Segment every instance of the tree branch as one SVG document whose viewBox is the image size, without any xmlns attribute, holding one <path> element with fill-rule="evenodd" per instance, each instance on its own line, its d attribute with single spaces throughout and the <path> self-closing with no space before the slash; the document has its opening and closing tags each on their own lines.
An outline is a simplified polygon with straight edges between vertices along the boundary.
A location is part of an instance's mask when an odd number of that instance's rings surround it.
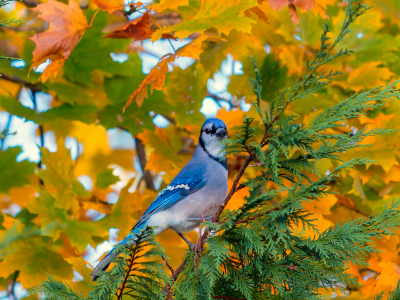
<svg viewBox="0 0 400 300">
<path fill-rule="evenodd" d="M 123 299 L 122 298 L 123 292 L 127 281 L 129 277 L 131 271 L 133 267 L 136 254 L 136 247 L 135 247 L 130 260 L 128 269 L 125 275 L 124 282 L 122 284 L 120 288 L 120 293 L 121 294 L 117 295 L 117 300 Z"/>
<path fill-rule="evenodd" d="M 236 188 L 245 171 L 247 167 L 254 158 L 252 155 L 248 155 L 246 159 L 239 172 L 237 176 L 234 181 L 230 191 L 225 199 L 221 205 L 221 206 L 215 215 L 213 219 L 213 222 L 218 222 L 218 221 L 223 210 L 236 191 Z"/>
<path fill-rule="evenodd" d="M 11 82 L 18 83 L 28 88 L 33 92 L 40 91 L 42 90 L 41 86 L 37 84 L 33 84 L 29 82 L 23 80 L 14 76 L 10 77 L 10 76 L 4 73 L 0 73 L 0 79 L 6 80 Z"/>
<path fill-rule="evenodd" d="M 185 266 L 187 262 L 187 258 L 185 258 L 181 265 L 177 268 L 173 274 L 172 273 L 171 279 L 175 281 L 180 273 L 181 273 Z"/>
<path fill-rule="evenodd" d="M 153 178 L 150 172 L 150 171 L 145 169 L 147 162 L 144 145 L 140 139 L 136 137 L 135 138 L 136 146 L 136 150 L 138 157 L 142 170 L 143 173 L 142 178 L 145 180 L 147 188 L 154 190 L 156 190 L 154 184 Z"/>
</svg>

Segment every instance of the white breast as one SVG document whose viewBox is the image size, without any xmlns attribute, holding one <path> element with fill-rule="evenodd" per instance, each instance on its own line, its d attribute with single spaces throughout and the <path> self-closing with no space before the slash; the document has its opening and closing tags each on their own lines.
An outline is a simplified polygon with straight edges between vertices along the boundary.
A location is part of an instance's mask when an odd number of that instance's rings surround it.
<svg viewBox="0 0 400 300">
<path fill-rule="evenodd" d="M 174 228 L 180 231 L 191 231 L 200 224 L 200 221 L 188 221 L 187 219 L 191 217 L 201 217 L 203 213 L 206 216 L 213 216 L 219 208 L 219 204 L 223 202 L 226 196 L 228 187 L 227 170 L 219 163 L 213 160 L 212 162 L 207 165 L 204 178 L 208 179 L 205 186 L 169 208 L 156 214 L 149 218 L 147 224 L 153 226 L 159 226 L 155 233 L 159 233 L 169 228 Z"/>
</svg>

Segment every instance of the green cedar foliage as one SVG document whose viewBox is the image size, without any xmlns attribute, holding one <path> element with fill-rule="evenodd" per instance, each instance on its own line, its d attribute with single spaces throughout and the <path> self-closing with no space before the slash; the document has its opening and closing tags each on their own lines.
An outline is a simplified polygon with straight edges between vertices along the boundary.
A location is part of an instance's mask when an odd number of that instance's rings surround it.
<svg viewBox="0 0 400 300">
<path fill-rule="evenodd" d="M 343 127 L 348 120 L 358 118 L 368 110 L 385 105 L 387 100 L 399 100 L 400 92 L 396 87 L 397 82 L 352 96 L 318 115 L 308 128 L 296 122 L 296 116 L 283 116 L 288 104 L 319 92 L 339 73 L 331 72 L 327 74 L 319 71 L 320 67 L 343 55 L 350 55 L 351 50 L 341 50 L 332 55 L 333 49 L 349 32 L 349 25 L 358 17 L 365 13 L 370 7 L 349 1 L 343 26 L 337 38 L 332 44 L 328 44 L 329 26 L 324 24 L 320 48 L 312 62 L 307 62 L 306 74 L 292 88 L 279 93 L 279 97 L 269 103 L 269 110 L 261 111 L 262 77 L 253 59 L 256 75 L 253 83 L 257 101 L 251 102 L 259 114 L 260 124 L 252 118 L 244 118 L 241 131 L 234 139 L 228 140 L 224 150 L 226 154 L 239 153 L 247 156 L 243 171 L 254 161 L 253 167 L 259 168 L 259 176 L 248 178 L 237 185 L 244 172 L 239 173 L 233 192 L 248 186 L 249 193 L 243 206 L 235 211 L 226 210 L 221 217 L 217 215 L 213 221 L 205 221 L 199 244 L 206 242 L 205 247 L 196 247 L 194 251 L 189 250 L 179 274 L 176 270 L 172 277 L 175 281 L 167 281 L 161 257 L 166 257 L 155 241 L 151 229 L 141 232 L 136 246 L 130 248 L 118 247 L 122 255 L 114 260 L 115 266 L 103 274 L 88 299 L 111 299 L 115 296 L 121 300 L 123 294 L 138 299 L 172 298 L 177 299 L 321 299 L 320 289 L 333 290 L 345 285 L 358 286 L 357 280 L 346 272 L 349 262 L 366 265 L 365 256 L 376 251 L 371 239 L 389 235 L 400 226 L 400 200 L 394 201 L 380 213 L 369 217 L 342 221 L 322 232 L 318 230 L 310 213 L 303 209 L 303 202 L 316 201 L 326 195 L 335 193 L 329 189 L 329 184 L 337 178 L 343 169 L 370 163 L 369 159 L 360 157 L 345 161 L 340 158 L 343 153 L 358 147 L 373 146 L 360 144 L 366 137 L 389 132 L 383 129 L 377 129 L 346 132 L 332 130 Z M 32 291 L 42 293 L 49 299 L 86 299 L 63 284 L 50 279 Z M 143 274 L 132 273 L 130 266 L 135 265 L 138 251 L 143 251 L 144 243 L 153 246 L 144 256 L 158 256 L 159 262 L 144 263 L 135 269 Z M 336 168 L 328 174 L 320 174 L 315 162 L 322 159 L 329 159 L 336 162 Z M 399 284 L 389 299 L 399 299 Z M 297 228 L 307 228 L 315 234 L 310 237 Z M 317 180 L 311 179 L 310 173 L 317 174 Z M 125 278 L 129 279 L 121 289 Z"/>
<path fill-rule="evenodd" d="M 388 297 L 388 300 L 396 300 L 400 299 L 400 281 L 399 281 L 393 292 L 390 293 Z M 376 296 L 374 300 L 382 300 L 384 292 L 383 292 Z"/>
<path fill-rule="evenodd" d="M 43 295 L 47 299 L 64 300 L 62 299 L 77 300 L 94 299 L 99 300 L 118 299 L 122 299 L 128 296 L 137 299 L 164 299 L 164 287 L 170 282 L 164 270 L 163 257 L 166 257 L 164 252 L 160 246 L 155 240 L 153 228 L 149 227 L 140 232 L 137 236 L 136 244 L 130 247 L 126 247 L 121 245 L 115 245 L 117 246 L 113 249 L 121 254 L 113 260 L 113 267 L 106 271 L 101 272 L 93 289 L 87 298 L 78 291 L 76 294 L 67 284 L 53 280 L 49 275 L 49 281 L 45 281 L 40 285 L 32 289 L 31 292 Z"/>
</svg>

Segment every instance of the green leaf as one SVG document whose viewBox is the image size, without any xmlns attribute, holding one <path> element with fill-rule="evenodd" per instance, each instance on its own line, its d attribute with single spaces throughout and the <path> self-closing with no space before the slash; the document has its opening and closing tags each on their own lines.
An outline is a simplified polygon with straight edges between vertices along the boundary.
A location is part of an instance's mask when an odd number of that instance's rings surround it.
<svg viewBox="0 0 400 300">
<path fill-rule="evenodd" d="M 108 169 L 98 174 L 97 173 L 96 186 L 97 187 L 101 189 L 105 189 L 109 186 L 119 181 L 121 179 L 117 176 L 113 175 L 113 171 L 112 169 Z"/>
<path fill-rule="evenodd" d="M 2 213 L 0 213 L 0 230 L 6 230 L 6 229 L 2 224 L 4 221 L 4 214 Z"/>
<path fill-rule="evenodd" d="M 57 107 L 53 108 L 41 113 L 37 113 L 32 109 L 28 108 L 24 106 L 16 99 L 12 97 L 4 96 L 0 96 L 0 105 L 3 109 L 12 114 L 33 121 L 38 124 L 44 124 L 54 122 L 56 122 L 58 118 L 69 120 L 80 121 L 84 123 L 89 124 L 95 121 L 97 117 L 96 112 L 98 108 L 94 105 L 87 104 L 79 105 L 72 105 L 65 103 Z"/>
<path fill-rule="evenodd" d="M 73 276 L 72 267 L 68 262 L 66 262 L 61 254 L 49 248 L 49 245 L 40 237 L 35 236 L 27 239 L 16 241 L 8 248 L 7 258 L 0 263 L 0 277 L 5 277 L 18 270 L 24 271 L 20 273 L 18 280 L 25 287 L 29 287 L 35 285 L 40 280 L 46 279 L 46 274 L 51 273 L 56 278 L 62 280 L 68 279 Z"/>
<path fill-rule="evenodd" d="M 285 84 L 286 77 L 288 69 L 285 65 L 281 67 L 281 63 L 279 59 L 275 59 L 273 55 L 271 54 L 266 56 L 263 63 L 260 71 L 261 75 L 262 85 L 263 88 L 261 92 L 261 98 L 266 101 L 272 101 L 277 96 L 277 92 L 283 88 Z"/>
<path fill-rule="evenodd" d="M 56 82 L 52 83 L 50 81 L 46 81 L 45 85 L 46 89 L 50 90 L 55 92 L 57 96 L 56 97 L 60 100 L 68 103 L 71 105 L 75 105 L 77 102 L 82 104 L 82 102 L 85 103 L 90 99 L 89 95 L 87 94 L 85 89 L 84 89 L 78 85 L 74 85 L 63 83 Z"/>
<path fill-rule="evenodd" d="M 107 39 L 103 38 L 102 30 L 107 26 L 107 12 L 99 12 L 95 18 L 92 27 L 86 31 L 81 40 L 70 55 L 69 59 L 65 62 L 64 69 L 66 76 L 73 82 L 77 82 L 85 84 L 90 84 L 92 81 L 92 72 L 97 69 L 105 72 L 110 75 L 129 75 L 132 71 L 129 64 L 116 62 L 111 57 L 111 52 L 121 52 L 130 42 L 129 38 L 125 40 L 117 39 Z M 88 10 L 87 17 L 90 21 L 95 12 L 94 10 Z"/>
<path fill-rule="evenodd" d="M 16 187 L 25 185 L 30 183 L 29 176 L 34 174 L 36 166 L 36 164 L 32 162 L 26 160 L 21 162 L 17 162 L 17 157 L 21 152 L 22 149 L 19 147 L 13 147 L 1 152 L 0 153 L 0 193 L 7 193 L 11 187 Z"/>
</svg>

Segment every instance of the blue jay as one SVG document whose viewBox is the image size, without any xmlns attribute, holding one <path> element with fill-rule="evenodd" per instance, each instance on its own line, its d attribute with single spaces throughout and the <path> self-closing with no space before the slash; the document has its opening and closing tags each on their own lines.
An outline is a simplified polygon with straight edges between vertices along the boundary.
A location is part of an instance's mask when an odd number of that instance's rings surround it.
<svg viewBox="0 0 400 300">
<path fill-rule="evenodd" d="M 119 243 L 125 245 L 130 246 L 135 243 L 135 236 L 141 229 L 145 229 L 147 225 L 155 226 L 155 233 L 158 234 L 170 228 L 176 232 L 193 250 L 194 245 L 180 232 L 187 232 L 192 230 L 200 225 L 202 218 L 202 214 L 206 218 L 212 218 L 225 198 L 227 193 L 228 185 L 228 174 L 226 160 L 221 152 L 222 144 L 222 140 L 225 139 L 228 133 L 225 123 L 221 120 L 216 118 L 212 118 L 205 121 L 202 127 L 197 147 L 192 158 L 167 187 L 161 191 L 157 197 L 133 227 L 130 233 Z M 111 251 L 100 262 L 96 267 L 91 274 L 96 282 L 99 272 L 107 269 L 111 260 L 119 254 Z"/>
</svg>

